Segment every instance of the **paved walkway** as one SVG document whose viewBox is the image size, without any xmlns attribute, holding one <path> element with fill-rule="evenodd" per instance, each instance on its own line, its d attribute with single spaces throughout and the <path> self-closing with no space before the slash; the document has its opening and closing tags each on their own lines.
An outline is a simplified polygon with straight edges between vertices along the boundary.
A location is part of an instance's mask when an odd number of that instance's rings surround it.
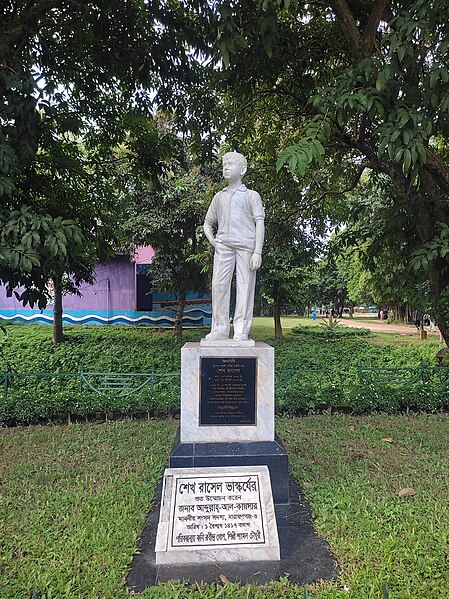
<svg viewBox="0 0 449 599">
<path fill-rule="evenodd" d="M 339 318 L 339 325 L 348 327 L 363 328 L 367 328 L 374 332 L 379 332 L 394 333 L 416 337 L 419 337 L 419 333 L 416 329 L 415 325 L 411 324 L 410 325 L 402 324 L 390 324 L 385 321 L 381 321 L 376 318 L 367 318 L 363 320 L 356 320 L 346 317 L 342 318 Z M 424 328 L 429 336 L 439 338 L 439 330 L 435 327 L 431 331 L 429 326 L 424 327 Z"/>
</svg>

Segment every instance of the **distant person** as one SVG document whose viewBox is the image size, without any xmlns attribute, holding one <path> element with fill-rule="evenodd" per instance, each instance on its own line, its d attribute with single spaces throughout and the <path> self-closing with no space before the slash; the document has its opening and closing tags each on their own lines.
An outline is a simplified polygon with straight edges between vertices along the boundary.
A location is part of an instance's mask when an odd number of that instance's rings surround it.
<svg viewBox="0 0 449 599">
<path fill-rule="evenodd" d="M 415 325 L 418 331 L 419 330 L 420 330 L 422 323 L 422 313 L 420 310 L 416 310 L 415 319 Z"/>
<path fill-rule="evenodd" d="M 241 181 L 247 170 L 247 160 L 241 153 L 229 152 L 223 156 L 223 176 L 229 185 L 214 196 L 206 215 L 204 225 L 204 231 L 209 241 L 215 248 L 212 284 L 212 323 L 211 332 L 206 336 L 206 340 L 224 340 L 229 338 L 230 323 L 229 316 L 231 283 L 234 271 L 236 271 L 236 303 L 233 318 L 234 340 L 247 340 L 252 322 L 256 276 L 256 272 L 262 262 L 262 249 L 264 238 L 264 210 L 260 196 L 256 191 L 247 189 Z M 218 230 L 214 236 L 215 225 Z"/>
</svg>

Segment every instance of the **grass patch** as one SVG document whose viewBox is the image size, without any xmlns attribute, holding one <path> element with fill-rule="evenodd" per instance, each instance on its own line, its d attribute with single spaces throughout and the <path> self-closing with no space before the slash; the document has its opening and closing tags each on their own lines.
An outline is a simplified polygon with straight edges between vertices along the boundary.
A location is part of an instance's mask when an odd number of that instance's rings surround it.
<svg viewBox="0 0 449 599">
<path fill-rule="evenodd" d="M 18 428 L 0 430 L 0 474 L 1 486 L 0 541 L 1 545 L 0 596 L 6 599 L 29 597 L 36 591 L 40 599 L 61 598 L 125 598 L 124 581 L 159 480 L 166 462 L 177 423 L 169 419 L 147 422 L 126 420 L 113 424 Z M 278 418 L 277 429 L 286 444 L 294 475 L 299 479 L 312 506 L 319 533 L 328 540 L 342 570 L 339 580 L 309 587 L 309 597 L 324 599 L 381 597 L 384 583 L 394 599 L 445 599 L 449 594 L 449 522 L 447 518 L 447 500 L 449 489 L 449 465 L 447 459 L 448 417 L 420 415 L 412 418 L 403 416 L 383 417 L 316 416 L 302 419 Z M 224 599 L 304 598 L 304 591 L 284 580 L 264 587 L 228 585 L 224 588 Z M 221 599 L 223 586 L 201 585 L 191 588 L 181 583 L 174 582 L 147 589 L 142 598 Z M 401 499 L 397 494 L 404 487 L 413 487 L 416 495 Z"/>
<path fill-rule="evenodd" d="M 166 420 L 142 424 L 127 420 L 107 425 L 74 425 L 66 427 L 35 427 L 0 430 L 1 508 L 0 527 L 2 574 L 0 580 L 0 594 L 2 598 L 31 597 L 34 591 L 40 599 L 71 597 L 110 597 L 123 596 L 123 583 L 131 557 L 135 550 L 147 510 L 154 498 L 155 489 L 164 468 L 175 429 L 175 422 Z"/>
<path fill-rule="evenodd" d="M 344 416 L 283 420 L 278 421 L 278 432 L 285 439 L 294 474 L 301 480 L 313 508 L 318 529 L 329 542 L 338 558 L 343 573 L 341 583 L 349 589 L 351 597 L 380 597 L 382 584 L 386 583 L 392 597 L 441 598 L 449 596 L 449 523 L 445 515 L 449 488 L 449 465 L 447 461 L 447 438 L 449 431 L 448 417 L 422 415 L 417 417 L 380 417 L 357 418 Z M 316 593 L 320 598 L 341 596 L 333 586 Z M 404 488 L 414 488 L 416 495 L 401 500 L 397 493 Z"/>
</svg>

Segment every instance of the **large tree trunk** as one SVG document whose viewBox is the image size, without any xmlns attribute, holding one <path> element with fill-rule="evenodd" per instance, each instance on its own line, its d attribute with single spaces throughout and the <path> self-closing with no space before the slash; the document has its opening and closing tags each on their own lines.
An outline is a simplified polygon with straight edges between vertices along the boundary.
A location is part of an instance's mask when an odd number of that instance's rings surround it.
<svg viewBox="0 0 449 599">
<path fill-rule="evenodd" d="M 58 344 L 64 342 L 63 328 L 62 317 L 63 312 L 62 303 L 62 276 L 58 274 L 53 276 L 54 294 L 53 322 L 53 329 L 52 340 L 53 344 Z"/>
<path fill-rule="evenodd" d="M 449 207 L 446 194 L 447 188 L 442 181 L 444 175 L 431 171 L 428 165 L 423 171 L 419 198 L 415 203 L 417 211 L 416 218 L 416 229 L 423 244 L 433 239 L 439 231 L 438 223 L 449 225 Z M 437 325 L 447 345 L 449 345 L 449 302 L 446 295 L 449 289 L 449 264 L 447 258 L 439 257 L 429 263 L 428 272 L 430 287 L 432 293 Z M 433 163 L 432 168 L 436 168 Z"/>
<path fill-rule="evenodd" d="M 449 289 L 449 268 L 446 260 L 442 259 L 439 259 L 429 265 L 429 276 L 430 286 L 433 294 L 436 299 L 434 303 L 435 307 L 435 317 L 436 323 L 445 342 L 449 347 L 449 318 L 447 300 L 445 302 L 441 297 L 442 292 Z"/>
<path fill-rule="evenodd" d="M 393 310 L 394 314 L 394 321 L 404 323 L 406 320 L 406 305 L 402 304 L 399 304 L 395 305 Z"/>
<path fill-rule="evenodd" d="M 422 170 L 419 190 L 412 186 L 402 173 L 400 165 L 389 163 L 383 163 L 381 169 L 390 176 L 398 193 L 407 199 L 419 239 L 424 244 L 432 240 L 439 232 L 438 222 L 449 225 L 449 205 L 447 198 L 449 191 L 449 168 L 435 155 L 427 149 L 427 163 Z M 449 302 L 445 295 L 449 289 L 449 263 L 447 258 L 439 257 L 429 263 L 428 270 L 428 275 L 433 301 L 436 323 L 447 345 L 449 346 Z"/>
<path fill-rule="evenodd" d="M 179 293 L 179 301 L 176 314 L 174 328 L 174 337 L 176 341 L 180 341 L 182 338 L 182 322 L 186 301 L 186 290 L 182 289 Z"/>
<path fill-rule="evenodd" d="M 283 334 L 281 320 L 281 307 L 280 303 L 276 301 L 274 304 L 273 308 L 273 312 L 275 329 L 275 336 L 277 340 L 282 340 L 283 338 Z"/>
</svg>

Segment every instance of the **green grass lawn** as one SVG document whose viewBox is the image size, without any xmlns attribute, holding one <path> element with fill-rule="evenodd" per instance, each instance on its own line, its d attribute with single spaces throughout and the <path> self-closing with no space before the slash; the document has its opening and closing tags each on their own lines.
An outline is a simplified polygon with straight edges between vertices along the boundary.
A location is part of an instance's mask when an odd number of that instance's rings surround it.
<svg viewBox="0 0 449 599">
<path fill-rule="evenodd" d="M 318 325 L 320 321 L 319 317 L 314 321 L 312 317 L 306 317 L 292 316 L 282 316 L 281 319 L 282 327 L 287 330 L 300 325 Z M 261 327 L 268 329 L 271 329 L 273 335 L 274 329 L 274 322 L 272 317 L 253 317 L 253 326 L 252 333 L 257 334 Z"/>
<path fill-rule="evenodd" d="M 0 597 L 5 599 L 34 597 L 45 598 L 125 598 L 124 580 L 158 482 L 165 466 L 177 424 L 174 420 L 144 421 L 123 421 L 106 424 L 0 429 L 0 469 L 1 491 L 0 536 L 1 552 Z M 317 416 L 301 419 L 278 418 L 277 429 L 287 447 L 294 475 L 299 479 L 312 506 L 318 531 L 329 542 L 341 568 L 340 579 L 309 587 L 309 596 L 322 599 L 350 597 L 357 599 L 382 597 L 382 585 L 387 585 L 391 598 L 441 599 L 449 597 L 449 522 L 447 515 L 449 488 L 449 465 L 447 460 L 448 416 L 386 417 Z M 211 585 L 200 585 L 192 589 L 179 582 L 148 589 L 141 597 L 220 599 L 304 597 L 304 591 L 283 581 L 264 587 L 227 585 L 225 589 Z M 402 488 L 414 488 L 415 495 L 401 499 L 398 494 Z"/>
</svg>

